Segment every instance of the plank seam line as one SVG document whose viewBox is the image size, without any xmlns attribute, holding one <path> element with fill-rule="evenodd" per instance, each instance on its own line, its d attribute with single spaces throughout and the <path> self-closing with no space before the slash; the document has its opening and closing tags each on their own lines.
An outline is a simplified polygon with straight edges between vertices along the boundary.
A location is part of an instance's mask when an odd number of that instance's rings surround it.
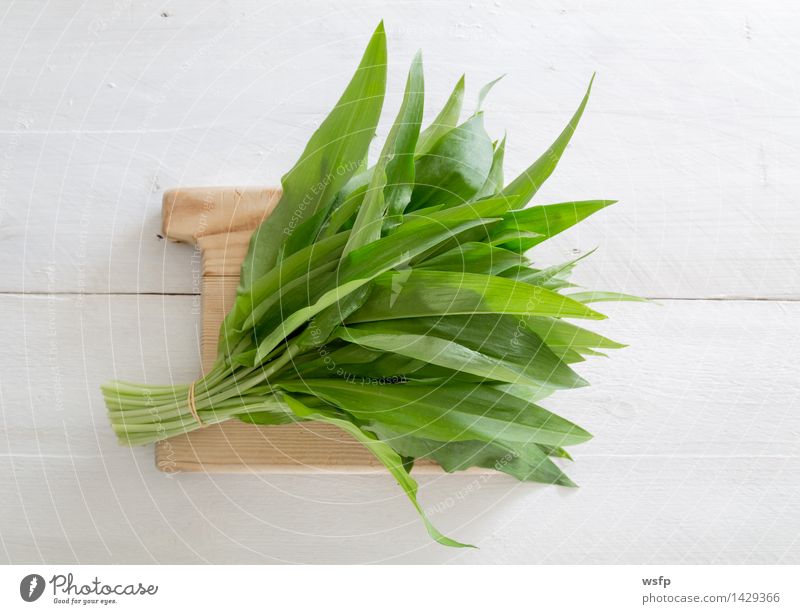
<svg viewBox="0 0 800 614">
<path fill-rule="evenodd" d="M 16 297 L 33 296 L 45 297 L 52 296 L 76 297 L 83 296 L 174 296 L 201 297 L 201 293 L 187 292 L 158 292 L 154 291 L 140 292 L 86 292 L 64 291 L 51 292 L 41 291 L 7 291 L 0 291 L 0 296 Z M 720 302 L 729 301 L 752 302 L 800 302 L 800 297 L 757 297 L 741 296 L 719 297 L 681 297 L 647 296 L 642 298 L 654 301 L 715 301 Z"/>
</svg>

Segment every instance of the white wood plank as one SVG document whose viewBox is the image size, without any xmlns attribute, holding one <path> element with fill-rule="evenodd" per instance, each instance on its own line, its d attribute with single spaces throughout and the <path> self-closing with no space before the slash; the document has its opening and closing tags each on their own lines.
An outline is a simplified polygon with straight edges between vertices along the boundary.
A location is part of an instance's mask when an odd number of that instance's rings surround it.
<svg viewBox="0 0 800 614">
<path fill-rule="evenodd" d="M 547 406 L 587 426 L 596 439 L 574 449 L 576 461 L 568 469 L 581 488 L 570 490 L 517 483 L 500 475 L 423 477 L 422 500 L 443 530 L 482 547 L 476 552 L 455 552 L 430 544 L 410 507 L 388 476 L 165 475 L 155 471 L 151 449 L 118 448 L 106 423 L 97 384 L 111 376 L 153 381 L 188 380 L 199 370 L 195 297 L 125 296 L 1 296 L 0 359 L 0 492 L 0 524 L 5 560 L 21 562 L 401 562 L 800 563 L 800 494 L 795 483 L 800 464 L 800 394 L 795 367 L 800 360 L 800 303 L 751 301 L 664 301 L 662 306 L 614 305 L 604 310 L 614 316 L 596 327 L 632 346 L 580 368 L 595 386 L 554 397 Z"/>
<path fill-rule="evenodd" d="M 0 559 L 17 563 L 274 563 L 548 563 L 687 564 L 716 563 L 800 563 L 797 543 L 798 500 L 793 495 L 799 459 L 643 458 L 634 465 L 630 459 L 616 459 L 578 491 L 567 492 L 535 485 L 519 485 L 504 477 L 449 476 L 437 481 L 423 476 L 422 496 L 441 529 L 478 545 L 479 551 L 455 551 L 430 543 L 413 511 L 390 479 L 376 476 L 210 476 L 185 474 L 171 479 L 153 472 L 146 454 L 134 455 L 145 464 L 141 474 L 130 470 L 134 459 L 110 458 L 104 465 L 71 459 L 39 460 L 0 459 L 0 483 L 8 494 L 1 504 L 5 550 Z"/>
<path fill-rule="evenodd" d="M 417 47 L 425 47 L 429 111 L 440 104 L 460 71 L 468 69 L 472 92 L 499 73 L 509 73 L 488 99 L 492 134 L 509 129 L 508 170 L 517 172 L 542 151 L 566 121 L 593 69 L 600 72 L 590 109 L 558 173 L 540 194 L 539 203 L 597 196 L 619 198 L 621 203 L 542 250 L 547 263 L 599 245 L 601 249 L 577 274 L 588 285 L 654 296 L 800 298 L 800 267 L 796 236 L 800 223 L 800 182 L 795 167 L 800 135 L 794 60 L 800 53 L 800 16 L 790 3 L 732 2 L 576 2 L 537 6 L 520 1 L 425 4 L 425 20 L 407 3 L 328 2 L 288 3 L 175 1 L 167 9 L 147 3 L 121 7 L 72 0 L 48 5 L 13 3 L 0 26 L 0 52 L 9 60 L 0 71 L 0 202 L 0 292 L 195 292 L 199 264 L 193 250 L 169 245 L 157 238 L 160 192 L 175 185 L 274 185 L 296 157 L 315 124 L 335 100 L 370 31 L 381 17 L 386 18 L 392 61 L 387 121 L 397 106 L 406 65 Z"/>
</svg>

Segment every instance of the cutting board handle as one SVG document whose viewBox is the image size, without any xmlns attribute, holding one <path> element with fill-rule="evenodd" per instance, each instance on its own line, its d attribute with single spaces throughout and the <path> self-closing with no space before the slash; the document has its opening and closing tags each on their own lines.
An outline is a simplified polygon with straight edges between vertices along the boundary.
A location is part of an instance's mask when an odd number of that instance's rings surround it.
<svg viewBox="0 0 800 614">
<path fill-rule="evenodd" d="M 280 199 L 281 189 L 268 187 L 191 187 L 168 190 L 163 196 L 162 209 L 162 233 L 172 241 L 196 245 L 202 255 L 202 279 L 229 276 L 238 278 L 241 264 L 248 249 L 250 237 L 258 226 L 272 211 Z"/>
<path fill-rule="evenodd" d="M 171 189 L 164 193 L 162 204 L 162 231 L 164 236 L 174 241 L 195 244 L 203 237 L 247 231 L 252 232 L 269 213 L 273 210 L 281 195 L 280 189 L 269 187 L 195 187 Z"/>
</svg>

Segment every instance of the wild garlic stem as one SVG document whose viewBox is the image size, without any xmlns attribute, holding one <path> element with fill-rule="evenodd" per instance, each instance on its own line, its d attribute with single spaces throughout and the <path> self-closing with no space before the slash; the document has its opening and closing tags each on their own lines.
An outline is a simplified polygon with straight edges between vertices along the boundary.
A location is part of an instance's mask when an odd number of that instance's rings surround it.
<svg viewBox="0 0 800 614">
<path fill-rule="evenodd" d="M 189 406 L 189 385 L 168 385 L 164 386 L 144 385 L 118 381 L 107 383 L 102 389 L 113 429 L 123 444 L 134 445 L 149 443 L 195 430 L 204 426 L 221 422 L 240 414 L 262 411 L 279 411 L 281 406 L 267 379 L 290 361 L 294 353 L 286 352 L 282 357 L 264 367 L 234 367 L 219 363 L 207 374 L 194 383 L 194 405 L 202 424 L 196 420 Z"/>
</svg>

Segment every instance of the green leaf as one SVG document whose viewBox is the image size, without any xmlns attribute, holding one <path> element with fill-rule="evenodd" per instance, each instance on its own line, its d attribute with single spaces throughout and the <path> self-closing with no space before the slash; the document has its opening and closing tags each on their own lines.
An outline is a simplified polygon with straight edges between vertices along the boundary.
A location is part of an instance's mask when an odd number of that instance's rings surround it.
<svg viewBox="0 0 800 614">
<path fill-rule="evenodd" d="M 462 441 L 447 443 L 438 442 L 407 435 L 400 434 L 376 425 L 370 428 L 383 440 L 400 454 L 421 458 L 428 458 L 435 461 L 448 473 L 465 470 L 471 467 L 482 467 L 506 473 L 519 480 L 566 486 L 575 486 L 559 467 L 548 458 L 542 446 L 535 444 L 520 447 L 522 455 L 502 446 L 478 441 Z"/>
<path fill-rule="evenodd" d="M 518 384 L 500 384 L 495 387 L 501 391 L 529 402 L 536 402 L 545 399 L 554 392 L 553 388 L 542 386 L 533 386 Z"/>
<path fill-rule="evenodd" d="M 552 349 L 561 359 L 568 364 L 573 364 L 585 361 L 585 359 L 576 349 L 559 347 L 553 347 Z M 582 350 L 584 348 L 578 348 Z"/>
<path fill-rule="evenodd" d="M 259 340 L 256 361 L 260 362 L 284 339 L 310 318 L 343 298 L 387 270 L 407 262 L 418 254 L 443 240 L 452 233 L 487 223 L 485 219 L 474 217 L 476 209 L 480 211 L 481 205 L 485 211 L 502 204 L 502 200 L 495 203 L 484 201 L 479 205 L 471 205 L 468 210 L 461 208 L 432 214 L 429 224 L 401 225 L 396 232 L 353 251 L 344 259 L 335 275 L 331 275 L 329 282 L 321 284 L 322 290 L 308 300 L 281 303 L 271 318 L 259 317 L 256 310 L 245 325 L 259 324 L 259 329 L 265 332 Z"/>
<path fill-rule="evenodd" d="M 387 444 L 350 421 L 322 408 L 309 408 L 298 399 L 285 394 L 285 400 L 287 404 L 297 416 L 303 419 L 310 419 L 334 425 L 352 436 L 369 450 L 389 471 L 404 491 L 422 519 L 429 534 L 434 540 L 443 545 L 453 547 L 475 547 L 468 544 L 464 544 L 447 537 L 437 530 L 428 518 L 417 499 L 418 489 L 418 484 L 410 475 L 406 468 L 406 462 Z"/>
<path fill-rule="evenodd" d="M 257 310 L 255 320 L 268 310 L 270 297 L 279 296 L 285 285 L 299 277 L 307 275 L 339 257 L 348 237 L 348 232 L 343 232 L 315 243 L 293 254 L 263 276 L 256 282 L 245 289 L 241 287 L 237 290 L 237 297 L 232 308 L 226 316 L 220 328 L 220 337 L 218 345 L 218 357 L 229 359 L 236 353 L 238 343 L 243 339 L 242 331 L 245 321 L 253 317 L 253 313 Z"/>
<path fill-rule="evenodd" d="M 386 142 L 394 141 L 394 147 L 387 165 L 387 186 L 385 192 L 387 215 L 401 215 L 411 199 L 415 178 L 415 168 L 414 157 L 419 137 L 424 104 L 424 83 L 421 54 L 419 51 L 415 56 L 408 76 L 404 99 L 395 124 L 397 133 L 394 137 L 391 132 Z"/>
<path fill-rule="evenodd" d="M 419 360 L 426 360 L 431 363 L 460 372 L 470 373 L 493 381 L 536 385 L 541 384 L 558 386 L 547 377 L 535 376 L 529 373 L 525 366 L 486 355 L 451 341 L 434 336 L 397 333 L 381 333 L 354 328 L 341 328 L 337 333 L 340 338 L 366 347 L 403 355 Z"/>
<path fill-rule="evenodd" d="M 329 214 L 334 201 L 333 200 L 327 205 L 320 206 L 317 211 L 298 226 L 292 234 L 285 236 L 281 257 L 282 260 L 287 258 L 306 247 L 314 244 L 320 238 L 320 232 Z"/>
<path fill-rule="evenodd" d="M 314 316 L 343 299 L 366 284 L 369 279 L 356 279 L 339 285 L 323 294 L 311 304 L 293 312 L 276 326 L 259 324 L 259 328 L 269 331 L 265 336 L 257 336 L 256 340 L 258 344 L 253 365 L 263 362 L 270 353 L 277 348 L 281 341 Z M 307 344 L 305 339 L 301 342 L 295 342 L 295 351 Z"/>
<path fill-rule="evenodd" d="M 278 385 L 284 390 L 317 396 L 366 422 L 376 421 L 404 433 L 444 442 L 478 440 L 492 443 L 498 441 L 514 444 L 538 443 L 561 446 L 585 442 L 592 436 L 576 425 L 534 404 L 525 401 L 487 384 L 457 384 L 446 386 L 430 386 L 414 384 L 362 384 L 336 379 L 305 379 L 301 382 L 282 382 Z"/>
<path fill-rule="evenodd" d="M 504 271 L 499 275 L 516 281 L 543 287 L 549 290 L 557 291 L 564 288 L 576 287 L 566 277 L 570 272 L 569 268 L 564 270 L 561 275 L 549 275 L 541 276 L 546 271 L 525 267 L 519 266 Z"/>
<path fill-rule="evenodd" d="M 356 214 L 363 202 L 372 177 L 372 168 L 353 177 L 338 194 L 329 216 L 320 234 L 323 238 L 331 236 L 343 230 L 351 228 Z"/>
<path fill-rule="evenodd" d="M 423 261 L 418 264 L 416 268 L 427 270 L 464 272 L 489 274 L 498 274 L 513 267 L 523 265 L 527 262 L 524 257 L 516 253 L 479 242 L 467 242 L 459 245 L 439 255 Z"/>
<path fill-rule="evenodd" d="M 563 448 L 559 447 L 539 445 L 540 448 L 549 456 L 557 458 L 561 458 L 566 459 L 572 461 L 573 459 L 569 453 Z"/>
<path fill-rule="evenodd" d="M 613 349 L 624 348 L 625 345 L 614 341 L 596 333 L 573 324 L 556 318 L 534 316 L 525 318 L 525 324 L 552 348 L 559 347 L 567 348 L 580 347 Z"/>
<path fill-rule="evenodd" d="M 519 242 L 539 239 L 542 236 L 534 232 L 516 228 L 503 229 L 502 233 L 498 233 L 488 239 L 488 243 L 491 245 L 497 246 Z"/>
<path fill-rule="evenodd" d="M 608 357 L 607 354 L 592 349 L 586 348 L 580 348 L 580 353 L 585 356 Z"/>
<path fill-rule="evenodd" d="M 302 352 L 313 347 L 319 347 L 327 342 L 333 332 L 345 319 L 362 306 L 367 299 L 371 290 L 369 284 L 359 288 L 325 309 L 315 316 L 308 326 L 299 336 L 296 343 Z"/>
<path fill-rule="evenodd" d="M 553 290 L 559 290 L 565 288 L 575 287 L 576 286 L 567 280 L 569 276 L 578 262 L 595 251 L 594 249 L 585 254 L 566 262 L 543 269 L 536 269 L 522 266 L 508 269 L 502 272 L 501 276 Z"/>
<path fill-rule="evenodd" d="M 424 251 L 445 239 L 448 235 L 461 230 L 478 226 L 485 227 L 489 220 L 483 219 L 482 215 L 501 215 L 508 205 L 503 199 L 486 199 L 478 203 L 461 206 L 423 216 L 416 214 L 410 217 L 391 235 L 380 240 L 377 245 L 367 245 L 351 254 L 340 263 L 338 274 L 330 276 L 331 283 L 317 283 L 320 271 L 335 264 L 329 261 L 303 273 L 300 267 L 304 261 L 291 258 L 292 266 L 285 268 L 295 277 L 281 283 L 286 278 L 272 271 L 254 288 L 255 299 L 249 308 L 251 312 L 242 326 L 243 330 L 251 328 L 258 322 L 265 321 L 265 328 L 277 325 L 276 318 L 310 303 L 328 289 L 335 288 L 335 284 L 345 280 L 361 277 L 368 280 L 383 271 L 402 264 L 412 258 L 419 250 Z M 276 317 L 266 318 L 266 314 L 275 304 L 281 307 Z M 330 251 L 333 238 L 320 242 Z M 313 257 L 313 250 L 309 250 L 309 262 L 318 262 Z M 310 289 L 318 287 L 322 289 L 314 295 Z M 294 299 L 289 299 L 291 290 L 296 290 Z M 282 262 L 277 269 L 280 274 L 284 268 Z"/>
<path fill-rule="evenodd" d="M 596 212 L 617 202 L 612 200 L 591 200 L 570 202 L 530 207 L 526 209 L 510 211 L 503 216 L 503 221 L 493 227 L 490 236 L 494 243 L 505 234 L 516 231 L 534 233 L 529 236 L 501 242 L 508 249 L 522 253 L 569 228 Z"/>
<path fill-rule="evenodd" d="M 343 256 L 380 238 L 385 207 L 384 189 L 387 183 L 387 178 L 384 166 L 375 169 L 370 183 L 365 194 L 364 199 L 358 210 L 347 244 L 343 251 Z"/>
<path fill-rule="evenodd" d="M 427 206 L 443 204 L 451 205 L 464 203 L 472 199 L 485 183 L 492 165 L 493 151 L 491 140 L 483 127 L 483 114 L 478 114 L 466 122 L 455 128 L 440 138 L 428 153 L 417 159 L 415 169 L 415 186 L 408 211 L 413 211 Z"/>
<path fill-rule="evenodd" d="M 484 103 L 485 99 L 496 84 L 506 76 L 502 75 L 495 79 L 485 85 L 480 89 L 475 113 L 481 112 L 483 103 Z"/>
<path fill-rule="evenodd" d="M 401 214 L 411 198 L 414 179 L 414 152 L 419 133 L 424 101 L 424 85 L 421 56 L 418 52 L 412 63 L 407 80 L 404 98 L 399 112 L 386 140 L 362 204 L 358 210 L 351 234 L 344 251 L 344 255 L 381 237 L 384 213 L 388 210 L 389 215 Z"/>
<path fill-rule="evenodd" d="M 491 168 L 483 185 L 473 198 L 475 200 L 492 196 L 500 192 L 504 181 L 504 173 L 503 169 L 505 148 L 506 144 L 506 136 L 495 146 L 493 156 Z"/>
<path fill-rule="evenodd" d="M 299 363 L 295 360 L 294 369 L 296 374 L 300 377 L 328 377 L 349 375 L 364 365 L 369 376 L 381 377 L 376 373 L 371 372 L 371 367 L 382 357 L 386 355 L 382 352 L 370 350 L 354 344 L 343 344 L 335 340 L 318 349 L 320 350 L 314 353 L 315 358 Z"/>
<path fill-rule="evenodd" d="M 529 269 L 529 273 L 522 278 L 517 277 L 518 280 L 552 289 L 556 289 L 573 286 L 566 280 L 578 262 L 592 254 L 595 250 L 593 249 L 585 254 L 566 262 L 539 270 L 533 270 Z"/>
<path fill-rule="evenodd" d="M 336 350 L 306 366 L 302 366 L 298 373 L 303 377 L 322 378 L 337 376 L 351 381 L 397 383 L 412 378 L 416 379 L 415 373 L 421 369 L 428 367 L 428 363 L 409 358 L 404 356 L 372 350 L 350 343 L 346 348 Z M 344 350 L 354 348 L 364 353 L 364 357 L 370 357 L 369 361 L 356 359 Z"/>
<path fill-rule="evenodd" d="M 267 328 L 287 310 L 297 306 L 307 304 L 309 296 L 309 289 L 329 285 L 330 279 L 335 278 L 336 260 L 321 265 L 292 279 L 285 279 L 275 293 L 266 297 L 252 308 L 250 316 L 246 319 L 239 331 L 244 332 L 258 326 L 262 328 Z"/>
<path fill-rule="evenodd" d="M 416 149 L 416 156 L 418 157 L 427 153 L 438 140 L 457 125 L 460 116 L 463 103 L 465 84 L 465 77 L 462 75 L 456 84 L 453 90 L 441 111 L 434 120 L 419 136 Z"/>
<path fill-rule="evenodd" d="M 590 81 L 585 95 L 580 105 L 568 124 L 546 152 L 520 175 L 504 188 L 501 194 L 509 196 L 515 195 L 520 198 L 520 205 L 523 206 L 529 202 L 547 178 L 552 174 L 577 127 L 589 98 L 594 78 L 594 75 Z"/>
<path fill-rule="evenodd" d="M 274 267 L 279 258 L 283 242 L 275 239 L 292 235 L 295 229 L 322 207 L 327 206 L 339 190 L 358 169 L 366 155 L 380 116 L 386 86 L 386 39 L 382 22 L 373 34 L 357 70 L 338 103 L 312 136 L 298 162 L 282 179 L 283 194 L 276 208 L 252 236 L 248 253 L 242 266 L 240 285 L 245 289 Z"/>
<path fill-rule="evenodd" d="M 633 295 L 614 292 L 598 291 L 588 291 L 569 295 L 572 299 L 583 303 L 606 302 L 653 302 L 649 299 Z"/>
<path fill-rule="evenodd" d="M 375 280 L 373 290 L 367 302 L 345 322 L 352 323 L 424 316 L 493 313 L 603 319 L 603 315 L 578 302 L 546 289 L 499 277 L 475 274 L 417 270 L 383 275 Z"/>
<path fill-rule="evenodd" d="M 458 371 L 463 371 L 514 384 L 526 384 L 554 388 L 572 388 L 588 385 L 579 375 L 558 359 L 541 339 L 519 317 L 496 314 L 479 315 L 475 314 L 393 320 L 352 325 L 338 333 L 341 338 L 365 346 L 409 356 Z M 449 348 L 431 339 L 459 344 L 452 357 Z M 474 360 L 476 365 L 459 365 L 460 360 Z M 501 376 L 501 372 L 491 369 L 496 364 L 502 367 L 505 379 Z M 381 335 L 398 338 L 385 340 L 370 337 Z M 469 351 L 480 354 L 476 357 L 470 356 Z M 425 340 L 414 340 L 415 335 Z"/>
</svg>

